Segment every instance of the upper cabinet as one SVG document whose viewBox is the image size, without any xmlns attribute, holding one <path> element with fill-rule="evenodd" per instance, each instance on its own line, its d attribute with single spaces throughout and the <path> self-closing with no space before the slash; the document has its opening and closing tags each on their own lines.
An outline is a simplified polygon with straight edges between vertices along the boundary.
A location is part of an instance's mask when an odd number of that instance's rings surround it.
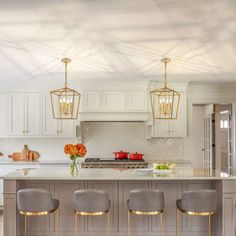
<svg viewBox="0 0 236 236">
<path fill-rule="evenodd" d="M 82 107 L 80 107 L 82 111 L 87 112 L 99 112 L 101 109 L 101 92 L 99 91 L 84 91 L 82 95 Z"/>
<path fill-rule="evenodd" d="M 94 91 L 86 90 L 83 92 L 81 112 L 146 112 L 146 90 L 102 90 Z"/>
<path fill-rule="evenodd" d="M 40 94 L 38 93 L 17 93 L 13 94 L 9 94 L 8 99 L 9 116 L 8 125 L 8 134 L 12 136 L 37 136 L 41 134 L 40 111 L 41 106 L 40 101 Z"/>
<path fill-rule="evenodd" d="M 5 94 L 0 94 L 0 136 L 2 136 L 6 135 L 7 131 L 7 95 Z"/>
<path fill-rule="evenodd" d="M 49 94 L 43 94 L 42 98 L 43 102 L 43 110 L 42 114 L 43 122 L 43 132 L 42 132 L 44 136 L 63 137 L 75 137 L 76 133 L 76 131 L 75 122 L 72 120 L 64 120 L 54 119 L 53 117 L 51 103 Z"/>
<path fill-rule="evenodd" d="M 57 120 L 53 118 L 52 111 L 51 103 L 49 94 L 33 93 L 12 93 L 8 94 L 2 93 L 0 96 L 0 137 L 24 137 L 28 136 L 33 137 L 76 137 L 76 129 L 74 120 Z"/>
</svg>

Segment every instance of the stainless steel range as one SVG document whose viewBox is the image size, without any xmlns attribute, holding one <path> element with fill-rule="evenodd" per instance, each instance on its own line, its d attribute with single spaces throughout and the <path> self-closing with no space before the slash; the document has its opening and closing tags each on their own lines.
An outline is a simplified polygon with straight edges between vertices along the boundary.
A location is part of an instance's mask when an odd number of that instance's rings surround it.
<svg viewBox="0 0 236 236">
<path fill-rule="evenodd" d="M 144 160 L 137 160 L 121 159 L 123 160 L 114 159 L 92 158 L 86 158 L 84 162 L 81 163 L 81 168 L 120 168 L 124 169 L 139 168 L 148 168 L 148 163 Z"/>
</svg>

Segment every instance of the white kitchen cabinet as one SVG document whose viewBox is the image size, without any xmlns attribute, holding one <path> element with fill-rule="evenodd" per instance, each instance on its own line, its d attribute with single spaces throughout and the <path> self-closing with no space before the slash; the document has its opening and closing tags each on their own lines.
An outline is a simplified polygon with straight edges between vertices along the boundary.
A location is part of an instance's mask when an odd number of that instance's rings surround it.
<svg viewBox="0 0 236 236">
<path fill-rule="evenodd" d="M 103 103 L 103 107 L 102 110 L 106 112 L 122 112 L 126 111 L 126 95 L 125 91 L 103 91 L 102 96 Z"/>
<path fill-rule="evenodd" d="M 38 93 L 26 93 L 25 96 L 25 135 L 32 136 L 37 136 L 41 134 L 41 109 L 40 94 Z"/>
<path fill-rule="evenodd" d="M 101 110 L 101 92 L 99 91 L 85 91 L 83 92 L 82 101 L 82 109 L 80 109 L 84 112 L 100 112 Z"/>
<path fill-rule="evenodd" d="M 50 95 L 48 94 L 43 94 L 43 98 L 42 96 L 43 102 L 43 110 L 42 114 L 43 118 L 43 136 L 63 137 L 75 137 L 76 133 L 76 131 L 75 122 L 72 120 L 64 120 L 54 119 L 53 117 L 51 104 Z"/>
<path fill-rule="evenodd" d="M 154 120 L 152 127 L 151 134 L 150 136 L 153 137 L 185 137 L 186 135 L 186 97 L 185 92 L 181 91 L 180 92 L 181 95 L 180 100 L 178 116 L 176 120 Z"/>
<path fill-rule="evenodd" d="M 6 135 L 7 131 L 7 95 L 5 94 L 0 94 L 0 136 L 2 136 Z"/>
<path fill-rule="evenodd" d="M 145 112 L 146 110 L 146 92 L 143 90 L 134 90 L 132 91 L 128 91 L 128 110 L 132 112 Z"/>
<path fill-rule="evenodd" d="M 36 136 L 40 135 L 41 126 L 40 119 L 40 94 L 38 93 L 15 93 L 13 94 L 9 94 L 8 97 L 9 116 L 8 125 L 8 134 L 11 136 Z"/>
<path fill-rule="evenodd" d="M 146 112 L 146 100 L 147 102 L 146 95 L 146 91 L 144 90 L 86 90 L 84 91 L 83 92 L 82 101 L 82 105 L 80 111 L 83 112 L 131 112 L 129 113 L 136 112 Z"/>
</svg>

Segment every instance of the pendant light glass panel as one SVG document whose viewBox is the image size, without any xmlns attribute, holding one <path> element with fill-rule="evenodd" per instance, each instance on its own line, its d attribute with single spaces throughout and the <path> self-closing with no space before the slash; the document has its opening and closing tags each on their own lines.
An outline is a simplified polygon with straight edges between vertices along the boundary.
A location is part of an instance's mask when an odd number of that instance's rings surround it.
<svg viewBox="0 0 236 236">
<path fill-rule="evenodd" d="M 80 99 L 81 94 L 76 91 L 67 87 L 67 64 L 72 61 L 68 58 L 65 58 L 61 60 L 63 61 L 61 62 L 65 63 L 65 87 L 60 89 L 55 90 L 50 92 L 52 108 L 53 115 L 54 119 L 77 119 L 79 110 L 80 100 Z"/>
<path fill-rule="evenodd" d="M 179 107 L 180 95 L 181 94 L 176 91 L 167 87 L 167 65 L 170 61 L 170 59 L 168 58 L 163 58 L 162 61 L 165 65 L 165 70 L 164 87 L 159 89 L 154 90 L 150 92 L 151 107 L 152 109 L 153 119 L 177 119 L 178 115 Z"/>
</svg>

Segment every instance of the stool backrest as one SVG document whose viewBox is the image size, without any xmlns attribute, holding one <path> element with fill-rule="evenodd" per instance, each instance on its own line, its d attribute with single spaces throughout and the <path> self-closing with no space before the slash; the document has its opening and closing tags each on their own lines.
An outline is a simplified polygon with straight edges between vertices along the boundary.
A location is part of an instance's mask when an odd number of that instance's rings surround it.
<svg viewBox="0 0 236 236">
<path fill-rule="evenodd" d="M 18 209 L 19 211 L 30 212 L 40 212 L 53 210 L 54 208 L 52 197 L 51 193 L 47 190 L 41 189 L 22 189 L 17 192 L 17 199 Z"/>
<path fill-rule="evenodd" d="M 215 190 L 196 190 L 192 191 L 186 191 L 183 193 L 182 204 L 183 209 L 185 209 L 189 211 L 198 212 L 215 212 L 217 208 L 217 194 Z"/>
<path fill-rule="evenodd" d="M 74 207 L 75 210 L 81 212 L 105 212 L 109 210 L 110 206 L 109 196 L 107 192 L 101 190 L 89 189 L 82 189 L 84 190 L 79 190 L 75 192 L 73 197 Z"/>
<path fill-rule="evenodd" d="M 129 210 L 138 211 L 149 212 L 160 211 L 164 210 L 164 204 L 165 206 L 164 199 L 164 193 L 163 191 L 155 190 L 138 189 L 136 190 L 132 190 L 130 193 L 128 202 L 128 206 Z"/>
</svg>

